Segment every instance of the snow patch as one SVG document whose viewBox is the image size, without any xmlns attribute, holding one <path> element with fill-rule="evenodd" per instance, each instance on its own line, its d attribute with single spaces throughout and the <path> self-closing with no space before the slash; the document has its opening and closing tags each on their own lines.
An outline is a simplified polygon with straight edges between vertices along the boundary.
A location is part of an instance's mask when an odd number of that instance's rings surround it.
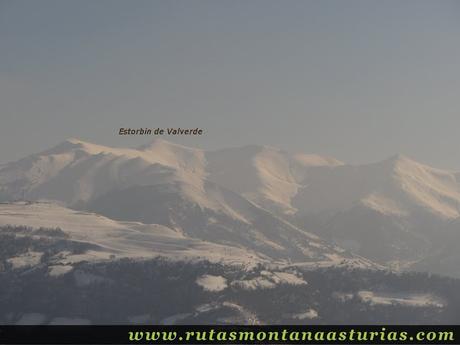
<svg viewBox="0 0 460 345">
<path fill-rule="evenodd" d="M 315 319 L 318 317 L 318 313 L 316 310 L 312 309 L 308 309 L 308 310 L 302 313 L 293 314 L 292 317 L 294 319 L 300 320 L 311 319 Z"/>
<path fill-rule="evenodd" d="M 207 275 L 203 275 L 196 280 L 196 283 L 200 286 L 206 291 L 215 292 L 221 291 L 227 288 L 227 281 L 224 277 L 220 276 Z"/>
<path fill-rule="evenodd" d="M 231 285 L 234 287 L 241 288 L 245 290 L 270 289 L 282 284 L 291 285 L 307 285 L 307 282 L 293 273 L 285 272 L 276 272 L 262 271 L 259 276 L 251 279 L 243 280 L 237 280 L 232 282 Z"/>
<path fill-rule="evenodd" d="M 364 205 L 381 213 L 385 215 L 402 216 L 407 216 L 409 213 L 396 201 L 381 195 L 375 194 L 371 194 L 361 201 Z"/>
<path fill-rule="evenodd" d="M 49 266 L 49 270 L 48 273 L 50 276 L 54 276 L 54 277 L 63 275 L 73 270 L 73 266 L 67 265 L 52 265 L 54 266 Z"/>
<path fill-rule="evenodd" d="M 31 267 L 35 266 L 39 264 L 44 253 L 40 252 L 29 251 L 19 256 L 9 258 L 7 261 L 11 264 L 14 269 L 17 269 Z"/>
<path fill-rule="evenodd" d="M 364 302 L 374 305 L 392 305 L 397 304 L 406 306 L 417 307 L 436 307 L 441 308 L 445 306 L 439 299 L 432 295 L 426 294 L 408 294 L 406 295 L 400 294 L 378 293 L 370 291 L 363 290 L 363 291 L 358 292 L 358 297 Z"/>
</svg>

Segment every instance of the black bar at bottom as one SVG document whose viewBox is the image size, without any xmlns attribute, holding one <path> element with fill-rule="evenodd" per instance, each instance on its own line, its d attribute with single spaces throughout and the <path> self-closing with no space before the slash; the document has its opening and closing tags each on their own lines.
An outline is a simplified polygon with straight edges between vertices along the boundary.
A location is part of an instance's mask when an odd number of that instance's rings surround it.
<svg viewBox="0 0 460 345">
<path fill-rule="evenodd" d="M 291 326 L 287 325 L 265 326 L 187 326 L 183 325 L 171 326 L 124 326 L 113 325 L 109 326 L 0 326 L 0 344 L 460 344 L 460 325 L 446 326 L 410 325 L 386 326 L 366 325 L 352 326 L 300 325 Z"/>
</svg>

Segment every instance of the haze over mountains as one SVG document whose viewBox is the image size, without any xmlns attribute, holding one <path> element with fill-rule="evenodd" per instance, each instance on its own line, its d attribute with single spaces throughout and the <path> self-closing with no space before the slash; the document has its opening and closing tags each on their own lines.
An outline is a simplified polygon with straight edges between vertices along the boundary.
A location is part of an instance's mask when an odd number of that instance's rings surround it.
<svg viewBox="0 0 460 345">
<path fill-rule="evenodd" d="M 403 156 L 396 156 L 380 162 L 358 166 L 348 165 L 333 158 L 306 154 L 293 154 L 267 146 L 249 146 L 212 151 L 205 151 L 158 140 L 137 149 L 112 148 L 70 139 L 48 150 L 0 166 L 0 287 L 0 322 L 21 324 L 124 323 L 340 323 L 345 321 L 351 323 L 458 323 L 458 280 L 419 273 L 399 273 L 405 270 L 427 271 L 460 278 L 460 257 L 457 248 L 460 238 L 459 208 L 460 194 L 460 174 L 429 167 Z"/>
<path fill-rule="evenodd" d="M 249 146 L 212 151 L 205 151 L 175 144 L 159 139 L 137 149 L 112 148 L 70 139 L 50 149 L 0 167 L 0 195 L 3 200 L 53 200 L 65 207 L 97 213 L 118 221 L 140 222 L 144 224 L 159 224 L 180 236 L 248 251 L 261 259 L 284 260 L 299 262 L 315 262 L 350 260 L 359 265 L 367 265 L 372 262 L 397 268 L 414 268 L 460 277 L 460 255 L 449 249 L 449 239 L 455 238 L 460 229 L 457 225 L 460 212 L 460 173 L 436 169 L 399 155 L 383 161 L 366 165 L 352 166 L 330 157 L 304 154 L 292 154 L 267 146 Z M 437 260 L 431 259 L 435 253 Z"/>
</svg>

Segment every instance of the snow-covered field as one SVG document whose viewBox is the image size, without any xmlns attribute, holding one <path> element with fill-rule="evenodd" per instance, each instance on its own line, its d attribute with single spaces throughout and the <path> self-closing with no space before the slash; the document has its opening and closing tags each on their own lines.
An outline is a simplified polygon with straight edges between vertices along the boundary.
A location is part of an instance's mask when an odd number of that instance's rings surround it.
<svg viewBox="0 0 460 345">
<path fill-rule="evenodd" d="M 56 275 L 69 270 L 69 265 L 76 262 L 106 260 L 123 257 L 138 258 L 150 258 L 158 256 L 163 256 L 175 260 L 200 260 L 204 259 L 214 262 L 220 262 L 251 265 L 263 260 L 255 254 L 236 247 L 224 246 L 200 240 L 185 237 L 180 233 L 161 225 L 149 225 L 133 222 L 118 222 L 96 214 L 75 211 L 53 203 L 31 203 L 20 202 L 16 203 L 0 203 L 0 225 L 7 225 L 28 226 L 34 228 L 44 227 L 51 228 L 61 228 L 72 240 L 92 244 L 94 249 L 88 251 L 83 254 L 77 254 L 63 253 L 56 263 L 62 264 L 50 267 L 50 275 Z M 18 257 L 10 258 L 11 263 L 16 267 L 31 265 L 38 262 L 41 253 L 27 253 Z"/>
</svg>

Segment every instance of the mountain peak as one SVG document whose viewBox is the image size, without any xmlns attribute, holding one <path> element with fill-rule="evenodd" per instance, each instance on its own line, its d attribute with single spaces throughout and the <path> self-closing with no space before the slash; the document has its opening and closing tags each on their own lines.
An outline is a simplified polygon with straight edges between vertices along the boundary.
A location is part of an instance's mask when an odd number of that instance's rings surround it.
<svg viewBox="0 0 460 345">
<path fill-rule="evenodd" d="M 400 153 L 398 153 L 378 163 L 387 168 L 391 170 L 397 169 L 404 166 L 405 167 L 414 167 L 425 166 L 426 165 L 420 163 L 404 154 Z"/>
<path fill-rule="evenodd" d="M 55 146 L 40 153 L 40 155 L 59 154 L 78 149 L 84 149 L 84 147 L 86 143 L 78 139 L 74 138 L 70 138 L 61 142 Z"/>
<path fill-rule="evenodd" d="M 64 141 L 65 142 L 66 142 L 77 145 L 88 145 L 88 144 L 92 145 L 91 143 L 83 141 L 83 140 L 76 138 L 72 138 L 74 137 L 70 138 L 69 138 Z"/>
<path fill-rule="evenodd" d="M 384 164 L 392 169 L 405 170 L 412 169 L 429 171 L 430 172 L 440 174 L 449 174 L 453 171 L 443 169 L 435 168 L 430 165 L 418 161 L 406 155 L 400 153 L 395 155 L 394 155 L 387 159 L 381 162 L 380 164 Z"/>
<path fill-rule="evenodd" d="M 173 148 L 185 150 L 200 150 L 195 148 L 186 146 L 169 141 L 159 137 L 153 139 L 146 144 L 144 144 L 138 147 L 137 150 L 144 151 L 148 151 L 155 150 L 161 148 Z"/>
<path fill-rule="evenodd" d="M 386 160 L 388 161 L 396 163 L 397 162 L 404 162 L 406 161 L 415 162 L 415 161 L 406 155 L 402 153 L 399 153 L 395 154 Z"/>
<path fill-rule="evenodd" d="M 103 152 L 107 152 L 111 151 L 111 148 L 96 144 L 88 142 L 75 138 L 69 138 L 60 143 L 54 147 L 43 152 L 42 154 L 58 154 L 76 150 L 84 151 L 90 154 L 97 154 Z"/>
</svg>

